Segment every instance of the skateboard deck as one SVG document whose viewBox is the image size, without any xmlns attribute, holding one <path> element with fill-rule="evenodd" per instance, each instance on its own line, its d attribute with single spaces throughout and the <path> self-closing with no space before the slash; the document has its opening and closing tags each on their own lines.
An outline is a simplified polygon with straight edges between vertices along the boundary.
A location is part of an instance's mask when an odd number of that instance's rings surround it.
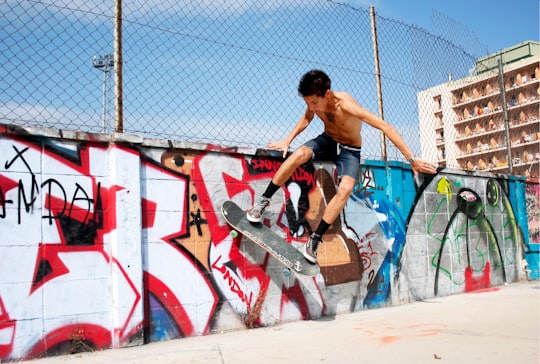
<svg viewBox="0 0 540 364">
<path fill-rule="evenodd" d="M 302 275 L 309 276 L 314 276 L 321 270 L 317 264 L 313 264 L 306 260 L 302 253 L 282 239 L 279 235 L 268 228 L 261 223 L 252 223 L 247 220 L 245 211 L 232 201 L 224 201 L 221 207 L 222 214 L 229 225 L 241 234 L 265 250 L 290 270 Z"/>
</svg>

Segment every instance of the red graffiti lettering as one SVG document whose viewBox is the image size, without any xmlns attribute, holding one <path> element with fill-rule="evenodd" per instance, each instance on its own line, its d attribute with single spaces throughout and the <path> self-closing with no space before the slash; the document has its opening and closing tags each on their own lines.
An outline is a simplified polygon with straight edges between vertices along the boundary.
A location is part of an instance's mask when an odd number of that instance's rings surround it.
<svg viewBox="0 0 540 364">
<path fill-rule="evenodd" d="M 282 162 L 273 160 L 263 159 L 254 159 L 250 162 L 253 169 L 266 171 L 273 172 L 277 171 L 282 164 Z M 297 182 L 306 182 L 310 186 L 314 186 L 316 182 L 316 177 L 315 173 L 308 172 L 302 168 L 297 168 L 291 177 L 291 180 Z"/>
<path fill-rule="evenodd" d="M 230 270 L 225 266 L 221 264 L 218 267 L 218 264 L 221 259 L 221 254 L 212 264 L 212 268 L 213 268 L 220 272 L 223 276 L 224 281 L 228 282 L 228 284 L 232 292 L 238 295 L 242 302 L 247 303 L 247 307 L 251 307 L 253 296 L 251 292 L 248 297 L 242 290 L 240 285 L 236 279 L 232 276 Z"/>
<path fill-rule="evenodd" d="M 283 162 L 273 160 L 263 159 L 253 159 L 251 162 L 253 168 L 258 170 L 273 171 L 277 171 L 281 165 L 282 163 Z"/>
<path fill-rule="evenodd" d="M 291 177 L 292 180 L 296 182 L 306 182 L 307 185 L 311 186 L 315 186 L 316 182 L 316 174 L 314 173 L 310 173 L 301 168 L 300 168 L 295 171 Z"/>
</svg>

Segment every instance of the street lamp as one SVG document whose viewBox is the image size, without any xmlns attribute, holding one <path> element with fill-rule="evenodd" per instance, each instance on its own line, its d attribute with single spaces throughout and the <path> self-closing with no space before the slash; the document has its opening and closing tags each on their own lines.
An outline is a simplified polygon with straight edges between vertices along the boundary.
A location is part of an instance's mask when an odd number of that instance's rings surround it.
<svg viewBox="0 0 540 364">
<path fill-rule="evenodd" d="M 111 54 L 107 54 L 105 55 L 94 55 L 92 58 L 93 67 L 99 69 L 103 70 L 103 79 L 102 102 L 102 131 L 106 133 L 107 117 L 109 114 L 110 101 L 109 90 L 109 86 L 110 74 L 114 67 L 114 56 Z"/>
</svg>

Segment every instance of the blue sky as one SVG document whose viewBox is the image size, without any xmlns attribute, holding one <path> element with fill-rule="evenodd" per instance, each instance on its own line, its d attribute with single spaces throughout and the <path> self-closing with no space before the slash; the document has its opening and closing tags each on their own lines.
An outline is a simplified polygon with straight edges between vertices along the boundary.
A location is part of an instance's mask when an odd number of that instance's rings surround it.
<svg viewBox="0 0 540 364">
<path fill-rule="evenodd" d="M 296 7 L 308 7 L 307 23 L 310 29 L 321 31 L 319 24 L 327 19 L 323 11 L 331 3 L 342 3 L 364 9 L 374 6 L 378 16 L 423 29 L 466 49 L 468 54 L 480 57 L 528 40 L 538 41 L 538 0 L 515 0 L 517 6 L 501 5 L 492 0 L 323 0 L 319 2 L 301 0 L 199 0 L 195 2 L 152 0 L 143 1 L 135 0 L 127 2 L 123 17 L 144 24 L 155 24 L 180 33 L 170 38 L 168 32 L 151 32 L 152 26 L 144 28 L 135 26 L 124 34 L 124 89 L 125 125 L 131 133 L 150 130 L 161 136 L 170 131 L 179 133 L 191 123 L 210 126 L 198 128 L 209 138 L 223 133 L 232 123 L 241 127 L 240 134 L 251 142 L 256 138 L 246 132 L 246 125 L 257 125 L 256 132 L 262 123 L 273 123 L 276 135 L 264 136 L 266 142 L 285 137 L 305 106 L 296 91 L 297 78 L 305 70 L 314 51 L 303 43 L 302 30 L 295 21 L 281 21 L 273 16 L 286 15 Z M 71 128 L 91 125 L 100 131 L 102 104 L 102 73 L 91 67 L 91 55 L 112 53 L 111 17 L 94 15 L 111 13 L 112 3 L 95 0 L 65 0 L 25 1 L 10 0 L 0 5 L 0 42 L 6 49 L 0 53 L 0 70 L 7 76 L 0 79 L 0 116 L 10 120 L 35 120 L 40 123 L 58 122 L 59 127 Z M 341 45 L 341 57 L 331 74 L 336 89 L 353 93 L 363 105 L 375 112 L 376 108 L 375 92 L 370 90 L 372 66 L 369 52 L 357 57 L 342 52 L 356 53 L 355 48 L 347 46 L 353 37 L 341 37 L 340 26 L 318 48 Z M 274 43 L 267 47 L 251 46 L 258 36 L 277 24 L 285 31 L 294 33 L 294 37 L 283 37 L 277 30 Z M 256 49 L 282 49 L 277 53 L 296 57 L 292 61 L 286 57 L 269 57 L 263 52 L 239 52 L 233 51 L 224 53 L 220 42 Z M 482 53 L 454 41 L 462 34 L 475 36 L 485 49 Z M 190 37 L 182 37 L 183 29 L 176 29 L 179 15 L 188 19 Z M 353 81 L 346 70 L 353 64 L 367 82 Z M 406 122 L 414 117 L 393 117 L 387 104 L 384 116 L 394 123 Z M 364 33 L 361 38 L 366 49 L 371 49 L 369 25 L 362 24 Z M 224 93 L 221 80 L 223 65 L 229 66 L 224 79 L 235 87 Z M 433 11 L 446 16 L 452 23 L 441 26 L 441 21 L 432 20 Z M 246 109 L 245 89 L 257 104 L 256 108 Z M 328 56 L 337 52 L 329 52 L 315 65 L 334 64 Z M 387 79 L 383 91 L 387 99 L 394 99 Z M 244 74 L 257 75 L 258 81 L 254 84 Z M 249 22 L 235 22 L 236 16 L 246 18 Z M 149 35 L 137 40 L 138 31 Z M 154 65 L 152 72 L 147 72 L 148 65 Z M 205 22 L 214 22 L 213 27 L 207 27 Z M 271 112 L 279 105 L 279 113 Z M 70 59 L 67 64 L 57 60 Z M 78 11 L 72 12 L 76 3 Z"/>
<path fill-rule="evenodd" d="M 539 0 L 518 0 L 501 2 L 492 0 L 341 0 L 353 6 L 361 6 L 365 7 L 374 6 L 377 14 L 383 17 L 397 20 L 429 30 L 433 30 L 432 16 L 433 10 L 449 17 L 464 26 L 477 37 L 479 42 L 487 48 L 488 53 L 493 53 L 527 40 L 539 41 Z"/>
</svg>

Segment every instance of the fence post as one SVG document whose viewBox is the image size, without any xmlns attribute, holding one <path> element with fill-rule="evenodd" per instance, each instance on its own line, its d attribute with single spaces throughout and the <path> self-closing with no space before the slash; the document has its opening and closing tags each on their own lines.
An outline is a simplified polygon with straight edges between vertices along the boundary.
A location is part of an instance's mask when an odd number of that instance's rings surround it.
<svg viewBox="0 0 540 364">
<path fill-rule="evenodd" d="M 506 99 L 504 79 L 503 69 L 501 56 L 498 60 L 499 84 L 500 89 L 501 101 L 503 113 L 503 120 L 505 128 L 506 147 L 507 151 L 508 169 L 508 174 L 513 174 L 513 162 L 511 152 L 510 136 L 508 116 Z"/>
<path fill-rule="evenodd" d="M 375 8 L 371 5 L 370 10 L 371 25 L 372 33 L 372 42 L 374 59 L 376 82 L 377 89 L 378 109 L 378 113 L 380 117 L 384 119 L 384 115 L 382 94 L 382 90 L 380 72 L 380 68 L 377 37 L 376 24 Z M 387 161 L 386 139 L 385 135 L 381 130 L 380 134 L 381 152 L 382 160 Z"/>
<path fill-rule="evenodd" d="M 122 4 L 121 0 L 115 0 L 115 14 L 114 37 L 114 48 L 115 68 L 114 66 L 115 74 L 114 78 L 115 86 L 115 132 L 119 133 L 123 133 L 123 106 L 122 83 L 122 62 L 123 64 L 122 55 Z"/>
</svg>

